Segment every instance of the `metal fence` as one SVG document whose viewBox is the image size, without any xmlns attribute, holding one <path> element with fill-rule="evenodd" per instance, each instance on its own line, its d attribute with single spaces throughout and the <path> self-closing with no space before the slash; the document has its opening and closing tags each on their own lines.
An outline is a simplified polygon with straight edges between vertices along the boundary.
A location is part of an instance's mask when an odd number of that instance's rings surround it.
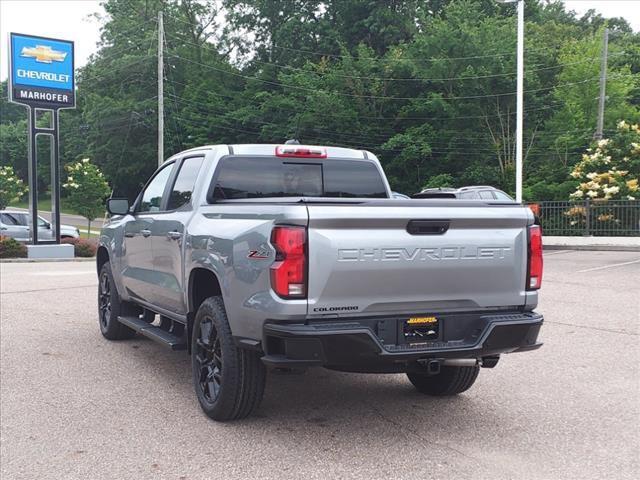
<svg viewBox="0 0 640 480">
<path fill-rule="evenodd" d="M 531 204 L 532 210 L 539 216 L 544 235 L 573 236 L 640 236 L 640 200 L 619 200 L 615 201 L 593 200 L 588 199 L 584 201 L 547 201 Z"/>
</svg>

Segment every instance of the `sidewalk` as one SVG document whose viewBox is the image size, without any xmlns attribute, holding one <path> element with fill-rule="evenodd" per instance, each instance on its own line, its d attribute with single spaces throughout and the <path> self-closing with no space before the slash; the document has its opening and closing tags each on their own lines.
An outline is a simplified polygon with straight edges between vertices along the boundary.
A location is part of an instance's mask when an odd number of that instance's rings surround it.
<svg viewBox="0 0 640 480">
<path fill-rule="evenodd" d="M 640 237 L 604 237 L 582 236 L 543 236 L 543 247 L 547 250 L 593 250 L 640 251 Z"/>
</svg>

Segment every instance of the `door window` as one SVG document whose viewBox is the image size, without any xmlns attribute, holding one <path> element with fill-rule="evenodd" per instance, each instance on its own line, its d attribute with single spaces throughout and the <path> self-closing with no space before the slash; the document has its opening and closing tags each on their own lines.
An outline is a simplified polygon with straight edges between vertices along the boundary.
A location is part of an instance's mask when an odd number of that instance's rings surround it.
<svg viewBox="0 0 640 480">
<path fill-rule="evenodd" d="M 174 164 L 169 164 L 160 170 L 146 187 L 143 193 L 140 204 L 137 210 L 139 212 L 155 212 L 160 211 L 164 193 L 173 165 Z"/>
<path fill-rule="evenodd" d="M 491 191 L 480 191 L 479 193 L 479 197 L 482 199 L 494 199 L 494 197 Z"/>
<path fill-rule="evenodd" d="M 3 213 L 1 214 L 0 215 L 0 220 L 3 224 L 12 226 L 16 226 L 21 225 L 21 224 L 15 214 Z"/>
<path fill-rule="evenodd" d="M 167 210 L 175 210 L 189 203 L 191 198 L 195 183 L 204 159 L 204 157 L 192 157 L 184 159 L 182 163 L 168 200 Z"/>
<path fill-rule="evenodd" d="M 508 200 L 513 201 L 513 200 L 510 196 L 505 193 L 501 191 L 496 190 L 494 193 L 497 199 L 500 200 Z"/>
</svg>

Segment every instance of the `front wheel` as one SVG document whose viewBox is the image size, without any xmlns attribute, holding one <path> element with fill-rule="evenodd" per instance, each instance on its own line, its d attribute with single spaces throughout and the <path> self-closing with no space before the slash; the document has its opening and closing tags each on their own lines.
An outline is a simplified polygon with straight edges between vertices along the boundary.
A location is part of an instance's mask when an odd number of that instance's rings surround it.
<svg viewBox="0 0 640 480">
<path fill-rule="evenodd" d="M 201 304 L 195 317 L 191 342 L 193 381 L 197 397 L 204 412 L 211 418 L 218 421 L 226 421 L 244 418 L 251 414 L 259 405 L 262 399 L 266 378 L 266 371 L 258 353 L 237 347 L 233 339 L 222 297 L 210 297 Z"/>
<path fill-rule="evenodd" d="M 443 366 L 438 374 L 434 375 L 430 375 L 418 373 L 407 373 L 409 380 L 419 392 L 434 396 L 449 396 L 461 393 L 469 389 L 476 381 L 479 371 L 479 366 L 465 367 Z"/>
<path fill-rule="evenodd" d="M 98 290 L 98 310 L 99 324 L 102 335 L 109 340 L 119 340 L 132 338 L 136 332 L 118 321 L 118 316 L 127 314 L 130 306 L 124 302 L 122 302 L 116 289 L 110 265 L 109 263 L 105 263 L 100 270 Z"/>
</svg>

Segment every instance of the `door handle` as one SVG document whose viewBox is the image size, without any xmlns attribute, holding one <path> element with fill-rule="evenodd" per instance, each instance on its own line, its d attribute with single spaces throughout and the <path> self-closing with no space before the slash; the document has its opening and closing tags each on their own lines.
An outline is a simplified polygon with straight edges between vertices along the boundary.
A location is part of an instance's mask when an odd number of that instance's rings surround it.
<svg viewBox="0 0 640 480">
<path fill-rule="evenodd" d="M 175 240 L 181 239 L 182 235 L 180 232 L 176 231 L 171 231 L 167 233 L 167 237 L 170 239 Z"/>
<path fill-rule="evenodd" d="M 128 238 L 132 238 L 136 235 L 132 232 L 125 232 L 124 236 Z"/>
<path fill-rule="evenodd" d="M 140 232 L 144 238 L 149 237 L 151 235 L 151 231 L 146 229 L 142 229 L 144 230 L 140 230 Z"/>
</svg>

